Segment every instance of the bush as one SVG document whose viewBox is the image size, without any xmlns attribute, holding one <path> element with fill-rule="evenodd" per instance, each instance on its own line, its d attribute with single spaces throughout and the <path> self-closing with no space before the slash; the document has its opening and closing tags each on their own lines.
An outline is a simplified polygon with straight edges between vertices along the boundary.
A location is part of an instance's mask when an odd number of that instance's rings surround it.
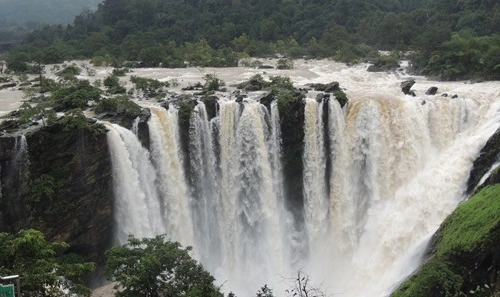
<svg viewBox="0 0 500 297">
<path fill-rule="evenodd" d="M 208 94 L 214 93 L 216 91 L 224 91 L 225 82 L 216 76 L 216 74 L 207 74 L 202 78 L 206 81 L 203 87 L 203 93 Z"/>
<path fill-rule="evenodd" d="M 141 107 L 134 102 L 126 95 L 122 95 L 116 97 L 104 99 L 99 102 L 93 111 L 98 114 L 106 112 L 114 112 L 128 116 L 133 117 L 137 117 L 141 112 Z"/>
<path fill-rule="evenodd" d="M 56 111 L 60 111 L 78 108 L 85 109 L 88 105 L 89 101 L 99 102 L 101 95 L 101 90 L 98 88 L 93 86 L 87 81 L 78 81 L 75 85 L 60 88 L 53 92 L 52 96 L 52 100 L 54 104 L 54 108 Z"/>
<path fill-rule="evenodd" d="M 154 238 L 137 239 L 129 235 L 128 243 L 122 246 L 113 247 L 106 253 L 108 258 L 105 270 L 105 274 L 109 280 L 118 282 L 123 289 L 117 296 L 126 297 L 146 296 L 144 297 L 165 296 L 218 297 L 223 296 L 213 283 L 215 279 L 199 264 L 189 256 L 190 247 L 184 248 L 177 242 L 172 242 L 165 240 L 164 236 L 158 236 Z"/>
<path fill-rule="evenodd" d="M 119 78 L 115 75 L 114 74 L 109 76 L 104 79 L 103 84 L 107 89 L 108 94 L 122 94 L 126 93 L 126 89 L 122 86 L 120 84 Z"/>
<path fill-rule="evenodd" d="M 278 60 L 276 68 L 279 69 L 293 69 L 294 67 L 294 65 L 293 60 L 286 58 L 282 58 Z"/>
<path fill-rule="evenodd" d="M 135 86 L 136 90 L 141 90 L 146 98 L 151 98 L 159 96 L 163 90 L 164 87 L 168 87 L 170 83 L 166 82 L 160 82 L 159 80 L 141 77 L 135 76 L 131 76 L 130 80 Z"/>
</svg>

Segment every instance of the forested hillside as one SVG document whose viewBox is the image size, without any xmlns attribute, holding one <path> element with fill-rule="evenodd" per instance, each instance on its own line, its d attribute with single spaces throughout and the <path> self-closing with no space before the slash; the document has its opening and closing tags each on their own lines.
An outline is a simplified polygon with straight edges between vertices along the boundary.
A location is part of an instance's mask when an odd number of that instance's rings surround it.
<svg viewBox="0 0 500 297">
<path fill-rule="evenodd" d="M 30 61 L 38 59 L 45 63 L 59 62 L 66 59 L 104 57 L 115 62 L 130 60 L 141 61 L 148 66 L 183 67 L 187 60 L 191 65 L 206 66 L 234 66 L 237 58 L 248 56 L 272 56 L 277 53 L 290 57 L 331 58 L 346 62 L 356 62 L 363 58 L 374 58 L 376 50 L 417 51 L 412 58 L 415 72 L 450 80 L 471 78 L 500 79 L 500 4 L 494 0 L 333 0 L 104 0 L 95 13 L 86 11 L 76 17 L 73 24 L 68 26 L 50 26 L 34 32 L 26 38 L 26 43 L 10 56 L 11 61 Z"/>
<path fill-rule="evenodd" d="M 97 6 L 102 0 L 46 0 L 42 1 L 38 0 L 0 0 L 0 41 L 21 39 L 30 31 L 47 24 L 67 24 L 72 22 L 75 16 L 81 13 L 83 9 L 87 9 L 96 10 Z"/>
<path fill-rule="evenodd" d="M 21 0 L 2 0 L 0 3 L 0 27 L 7 26 L 16 26 L 31 27 L 42 24 L 58 24 L 71 23 L 76 15 L 80 14 L 83 9 L 90 9 L 95 10 L 98 4 L 101 0 Z"/>
</svg>

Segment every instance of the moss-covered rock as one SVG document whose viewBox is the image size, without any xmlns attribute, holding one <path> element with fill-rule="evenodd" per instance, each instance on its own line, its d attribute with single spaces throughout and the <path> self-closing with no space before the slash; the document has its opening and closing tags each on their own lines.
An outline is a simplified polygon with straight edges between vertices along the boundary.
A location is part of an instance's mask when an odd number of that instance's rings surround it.
<svg viewBox="0 0 500 297">
<path fill-rule="evenodd" d="M 429 250 L 429 257 L 417 273 L 404 282 L 391 296 L 396 297 L 429 297 L 452 296 L 499 296 L 500 290 L 500 185 L 496 184 L 487 186 L 458 207 L 456 211 L 445 220 L 431 242 Z"/>
</svg>

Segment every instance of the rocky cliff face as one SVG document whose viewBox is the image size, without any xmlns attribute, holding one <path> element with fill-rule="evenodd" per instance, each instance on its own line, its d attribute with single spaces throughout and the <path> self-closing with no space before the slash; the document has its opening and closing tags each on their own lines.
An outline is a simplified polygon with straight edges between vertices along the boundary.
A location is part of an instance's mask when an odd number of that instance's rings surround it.
<svg viewBox="0 0 500 297">
<path fill-rule="evenodd" d="M 94 129 L 67 130 L 61 125 L 55 125 L 30 132 L 26 135 L 27 151 L 22 151 L 22 137 L 0 137 L 1 195 L 0 206 L 2 218 L 1 224 L 3 231 L 15 232 L 21 229 L 34 228 L 41 230 L 52 241 L 65 241 L 71 245 L 71 251 L 99 260 L 104 250 L 108 247 L 112 234 L 112 208 L 113 204 L 112 171 L 105 133 L 96 133 Z"/>
</svg>

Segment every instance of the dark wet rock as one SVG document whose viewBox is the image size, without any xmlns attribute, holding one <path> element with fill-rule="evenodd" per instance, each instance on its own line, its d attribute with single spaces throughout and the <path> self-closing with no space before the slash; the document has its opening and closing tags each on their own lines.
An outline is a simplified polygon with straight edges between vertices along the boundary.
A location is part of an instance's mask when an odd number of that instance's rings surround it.
<svg viewBox="0 0 500 297">
<path fill-rule="evenodd" d="M 264 105 L 269 109 L 272 102 L 273 101 L 275 100 L 275 97 L 272 92 L 267 92 L 259 99 L 258 99 L 260 103 Z"/>
<path fill-rule="evenodd" d="M 210 120 L 216 117 L 218 108 L 218 102 L 219 98 L 217 96 L 213 95 L 209 96 L 204 96 L 202 100 L 204 103 L 206 107 L 208 118 Z"/>
<path fill-rule="evenodd" d="M 455 99 L 459 97 L 457 96 L 459 95 L 455 94 L 450 98 Z"/>
<path fill-rule="evenodd" d="M 237 95 L 236 96 L 236 100 L 234 100 L 238 103 L 240 103 L 244 100 L 243 99 L 247 98 L 247 95 L 239 94 Z"/>
<path fill-rule="evenodd" d="M 446 93 L 444 93 L 440 96 L 444 97 L 448 97 L 448 94 Z"/>
<path fill-rule="evenodd" d="M 0 90 L 2 89 L 6 89 L 14 87 L 18 86 L 17 85 L 17 83 L 13 82 L 9 83 L 8 83 L 0 85 Z"/>
<path fill-rule="evenodd" d="M 410 92 L 411 87 L 415 84 L 415 81 L 413 80 L 409 80 L 402 82 L 400 86 L 402 90 L 402 92 L 406 95 L 411 95 L 415 96 L 415 93 L 411 94 L 411 90 Z"/>
<path fill-rule="evenodd" d="M 322 83 L 314 84 L 307 84 L 311 87 L 316 91 L 331 93 L 333 93 L 341 90 L 338 82 L 334 81 L 333 82 L 326 84 L 320 84 Z"/>
<path fill-rule="evenodd" d="M 270 65 L 261 65 L 257 68 L 260 69 L 274 69 L 274 67 Z"/>
<path fill-rule="evenodd" d="M 481 150 L 477 159 L 473 163 L 472 170 L 470 171 L 469 178 L 467 182 L 467 193 L 471 193 L 477 186 L 482 177 L 488 172 L 495 162 L 500 161 L 500 129 L 498 129 L 489 139 Z"/>
<path fill-rule="evenodd" d="M 438 91 L 438 87 L 432 86 L 434 87 L 430 87 L 425 93 L 427 95 L 436 95 L 437 91 Z"/>
<path fill-rule="evenodd" d="M 304 95 L 308 94 L 309 90 L 310 89 L 304 88 L 299 88 L 299 92 Z"/>
<path fill-rule="evenodd" d="M 316 99 L 317 102 L 322 102 L 324 100 L 330 99 L 331 95 L 332 94 L 326 93 L 318 93 L 315 99 Z"/>
<path fill-rule="evenodd" d="M 193 85 L 188 86 L 181 89 L 183 91 L 198 91 L 203 89 L 203 84 L 202 84 L 199 82 L 198 82 Z"/>
<path fill-rule="evenodd" d="M 372 63 L 374 65 L 370 65 L 367 69 L 367 71 L 372 72 L 386 72 L 398 69 L 400 66 L 399 61 L 391 59 L 378 59 Z"/>
</svg>

